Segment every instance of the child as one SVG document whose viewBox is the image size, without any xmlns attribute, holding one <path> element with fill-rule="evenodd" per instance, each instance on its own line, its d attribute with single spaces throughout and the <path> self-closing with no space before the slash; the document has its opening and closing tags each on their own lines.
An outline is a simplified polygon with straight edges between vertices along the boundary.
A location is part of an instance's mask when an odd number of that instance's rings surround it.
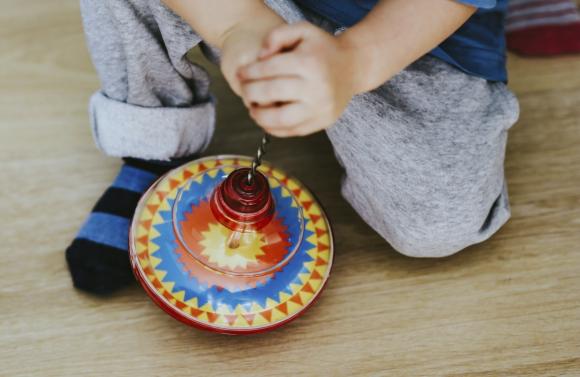
<svg viewBox="0 0 580 377">
<path fill-rule="evenodd" d="M 184 54 L 198 43 L 212 60 L 220 60 L 223 74 L 234 91 L 242 98 L 254 120 L 270 134 L 281 137 L 304 135 L 325 129 L 345 173 L 341 192 L 362 218 L 402 254 L 417 257 L 443 257 L 491 237 L 511 216 L 502 166 L 508 130 L 518 118 L 518 103 L 506 86 L 503 22 L 506 0 L 282 0 L 278 1 L 242 0 L 165 0 L 174 13 L 158 0 L 82 0 L 82 11 L 89 48 L 103 87 L 90 100 L 91 125 L 97 145 L 107 154 L 125 158 L 125 163 L 113 185 L 103 195 L 66 253 L 75 286 L 92 292 L 111 292 L 132 279 L 127 256 L 127 235 L 130 219 L 140 195 L 159 175 L 202 151 L 211 139 L 214 125 L 214 104 L 208 89 L 208 75 L 198 66 L 187 61 Z"/>
</svg>

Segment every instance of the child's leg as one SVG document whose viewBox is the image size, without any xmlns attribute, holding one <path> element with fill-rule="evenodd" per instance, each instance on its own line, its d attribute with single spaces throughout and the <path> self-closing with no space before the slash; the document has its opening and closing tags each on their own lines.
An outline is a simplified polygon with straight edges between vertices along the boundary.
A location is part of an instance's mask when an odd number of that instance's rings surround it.
<svg viewBox="0 0 580 377">
<path fill-rule="evenodd" d="M 210 142 L 214 124 L 214 106 L 209 91 L 209 76 L 202 68 L 187 61 L 185 54 L 201 41 L 188 25 L 157 0 L 107 0 L 101 1 L 81 0 L 82 12 L 87 42 L 93 61 L 101 82 L 101 90 L 93 95 L 90 104 L 90 116 L 96 143 L 107 155 L 163 160 L 197 153 Z"/>
<path fill-rule="evenodd" d="M 507 131 L 518 118 L 518 102 L 503 83 L 493 83 L 467 75 L 433 57 L 424 57 L 375 91 L 355 97 L 337 124 L 327 131 L 337 156 L 346 171 L 342 193 L 366 222 L 403 254 L 418 257 L 440 257 L 449 255 L 488 238 L 508 220 L 510 213 L 503 168 Z"/>
<path fill-rule="evenodd" d="M 99 200 L 74 241 L 67 249 L 66 256 L 75 286 L 90 291 L 102 293 L 112 291 L 132 280 L 127 252 L 129 223 L 139 198 L 144 190 L 163 173 L 204 148 L 211 138 L 214 125 L 214 106 L 209 93 L 209 76 L 200 67 L 190 64 L 185 58 L 186 52 L 201 41 L 184 22 L 157 1 L 133 0 L 82 0 L 81 4 L 86 37 L 93 61 L 102 84 L 101 90 L 92 96 L 90 103 L 90 114 L 94 137 L 99 148 L 109 155 L 131 158 L 126 161 L 115 181 Z"/>
</svg>

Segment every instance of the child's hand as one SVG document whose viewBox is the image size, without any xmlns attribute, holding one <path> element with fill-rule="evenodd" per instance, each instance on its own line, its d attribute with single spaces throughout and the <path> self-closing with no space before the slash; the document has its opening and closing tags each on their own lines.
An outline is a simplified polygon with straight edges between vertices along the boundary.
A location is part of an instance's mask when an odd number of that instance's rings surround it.
<svg viewBox="0 0 580 377">
<path fill-rule="evenodd" d="M 243 66 L 257 60 L 262 47 L 262 42 L 271 30 L 284 22 L 280 18 L 277 22 L 276 19 L 266 24 L 261 24 L 257 21 L 251 28 L 246 25 L 242 27 L 232 28 L 226 33 L 221 44 L 222 48 L 221 65 L 222 72 L 226 80 L 232 89 L 237 95 L 241 96 L 241 83 L 237 74 L 238 70 Z"/>
<path fill-rule="evenodd" d="M 356 91 L 354 83 L 356 70 L 352 51 L 342 44 L 339 39 L 306 22 L 296 24 L 279 26 L 271 31 L 264 40 L 262 50 L 259 55 L 259 60 L 245 66 L 238 71 L 238 76 L 241 81 L 241 95 L 253 119 L 270 134 L 280 137 L 299 136 L 306 135 L 331 126 L 337 120 Z"/>
</svg>

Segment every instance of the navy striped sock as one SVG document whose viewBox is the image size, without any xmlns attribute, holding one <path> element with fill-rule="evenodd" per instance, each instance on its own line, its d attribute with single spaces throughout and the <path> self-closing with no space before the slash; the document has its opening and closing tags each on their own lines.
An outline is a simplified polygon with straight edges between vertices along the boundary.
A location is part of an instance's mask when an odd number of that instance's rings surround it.
<svg viewBox="0 0 580 377">
<path fill-rule="evenodd" d="M 128 254 L 128 235 L 131 219 L 141 195 L 160 175 L 185 161 L 184 159 L 168 162 L 152 162 L 127 158 L 114 182 L 105 192 L 96 204 L 76 237 L 66 251 L 66 257 L 74 286 L 80 289 L 99 294 L 104 294 L 112 292 L 126 285 L 133 280 Z"/>
</svg>

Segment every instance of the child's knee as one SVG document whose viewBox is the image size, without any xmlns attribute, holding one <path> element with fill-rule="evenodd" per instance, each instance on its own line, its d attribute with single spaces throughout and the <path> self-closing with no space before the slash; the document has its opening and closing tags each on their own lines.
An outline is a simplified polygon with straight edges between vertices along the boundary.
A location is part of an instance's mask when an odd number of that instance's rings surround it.
<svg viewBox="0 0 580 377">
<path fill-rule="evenodd" d="M 450 256 L 477 242 L 474 236 L 477 232 L 476 228 L 472 230 L 464 229 L 460 231 L 449 228 L 424 226 L 422 227 L 408 228 L 391 224 L 387 232 L 382 232 L 385 239 L 397 252 L 410 257 L 425 258 L 437 258 Z"/>
<path fill-rule="evenodd" d="M 471 217 L 471 219 L 463 217 L 457 218 L 447 218 L 448 221 L 416 224 L 414 219 L 404 219 L 400 218 L 396 221 L 385 222 L 383 229 L 376 229 L 395 250 L 402 254 L 410 257 L 429 258 L 438 258 L 450 256 L 470 246 L 484 241 L 496 232 L 510 217 L 509 209 L 502 208 L 497 210 L 491 210 L 487 217 L 483 215 L 479 218 Z"/>
<path fill-rule="evenodd" d="M 406 201 L 401 197 L 399 201 L 385 200 L 387 193 L 376 190 L 372 192 L 362 190 L 359 186 L 354 194 L 353 187 L 347 184 L 343 188 L 343 194 L 363 219 L 389 243 L 395 250 L 404 255 L 411 257 L 435 258 L 450 256 L 474 244 L 484 241 L 496 232 L 510 217 L 509 205 L 505 188 L 495 200 L 491 199 L 487 206 L 481 206 L 477 203 L 466 198 L 462 203 L 455 202 L 453 206 L 443 205 L 434 209 L 428 197 L 423 203 L 415 197 L 412 203 Z"/>
</svg>

